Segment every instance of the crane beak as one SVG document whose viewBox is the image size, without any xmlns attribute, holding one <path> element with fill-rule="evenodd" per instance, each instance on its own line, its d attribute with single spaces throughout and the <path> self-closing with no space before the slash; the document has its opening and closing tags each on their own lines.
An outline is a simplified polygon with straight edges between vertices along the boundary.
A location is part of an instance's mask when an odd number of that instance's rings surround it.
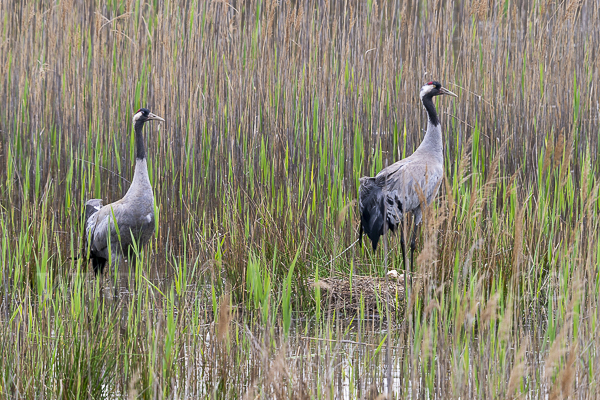
<svg viewBox="0 0 600 400">
<path fill-rule="evenodd" d="M 150 113 L 148 117 L 148 120 L 156 120 L 164 122 L 165 120 L 162 118 L 152 113 Z"/>
<path fill-rule="evenodd" d="M 459 97 L 454 93 L 443 87 L 440 90 L 440 92 L 441 94 L 450 95 L 457 98 Z"/>
</svg>

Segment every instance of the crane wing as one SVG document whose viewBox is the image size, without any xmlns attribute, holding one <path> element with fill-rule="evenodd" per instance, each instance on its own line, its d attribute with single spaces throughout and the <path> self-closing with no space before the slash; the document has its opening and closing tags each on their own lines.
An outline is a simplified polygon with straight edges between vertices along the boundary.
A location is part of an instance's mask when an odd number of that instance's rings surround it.
<svg viewBox="0 0 600 400">
<path fill-rule="evenodd" d="M 382 169 L 376 176 L 376 177 L 381 178 L 383 178 L 391 176 L 395 174 L 407 165 L 412 163 L 413 162 L 412 155 L 408 157 L 398 161 Z"/>
<path fill-rule="evenodd" d="M 416 223 L 420 223 L 420 208 L 422 198 L 427 204 L 431 204 L 439 188 L 443 173 L 442 167 L 434 163 L 420 162 L 413 161 L 413 162 L 406 163 L 389 175 L 385 181 L 385 190 L 389 196 L 396 198 L 403 206 L 404 212 L 415 211 L 417 219 Z"/>
<path fill-rule="evenodd" d="M 109 244 L 114 249 L 120 247 L 125 247 L 131 242 L 130 235 L 125 233 L 128 232 L 128 226 L 123 220 L 122 216 L 123 212 L 123 204 L 119 201 L 103 206 L 100 211 L 98 211 L 93 231 L 91 237 L 91 252 L 97 256 L 108 260 L 109 252 Z M 115 228 L 115 220 L 118 221 L 117 228 Z M 115 257 L 117 254 L 113 254 Z"/>
<path fill-rule="evenodd" d="M 371 240 L 375 251 L 380 237 L 384 233 L 384 213 L 388 228 L 393 231 L 402 223 L 405 212 L 413 212 L 416 224 L 421 222 L 421 199 L 430 204 L 438 191 L 443 174 L 443 169 L 435 163 L 428 163 L 424 161 L 416 160 L 409 157 L 384 169 L 375 177 L 364 177 L 360 179 L 359 198 L 359 210 L 361 215 L 360 240 L 364 231 Z"/>
</svg>

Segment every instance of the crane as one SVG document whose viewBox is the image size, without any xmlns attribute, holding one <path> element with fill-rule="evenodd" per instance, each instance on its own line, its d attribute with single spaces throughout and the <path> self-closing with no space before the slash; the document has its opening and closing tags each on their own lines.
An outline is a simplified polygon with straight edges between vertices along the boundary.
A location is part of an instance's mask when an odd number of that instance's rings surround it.
<svg viewBox="0 0 600 400">
<path fill-rule="evenodd" d="M 155 120 L 164 122 L 164 119 L 152 113 L 146 108 L 141 108 L 134 114 L 133 121 L 135 131 L 136 159 L 133 180 L 126 194 L 122 199 L 104 206 L 101 199 L 91 199 L 86 202 L 85 211 L 85 236 L 83 246 L 83 256 L 85 260 L 91 259 L 95 275 L 102 274 L 110 252 L 117 258 L 124 255 L 129 258 L 134 254 L 133 250 L 134 244 L 139 250 L 145 245 L 154 233 L 155 228 L 154 207 L 154 197 L 148 174 L 146 155 L 142 132 L 144 124 L 149 121 Z"/>
<path fill-rule="evenodd" d="M 414 251 L 416 246 L 417 228 L 422 220 L 421 197 L 430 205 L 436 195 L 443 177 L 443 141 L 441 127 L 433 100 L 435 96 L 443 95 L 458 96 L 445 88 L 438 81 L 430 81 L 420 89 L 420 98 L 428 116 L 427 131 L 422 142 L 413 154 L 383 169 L 374 177 L 360 177 L 359 200 L 359 207 L 361 218 L 359 238 L 362 242 L 363 230 L 372 241 L 373 250 L 376 250 L 380 236 L 384 234 L 384 219 L 387 223 L 387 228 L 392 231 L 402 227 L 406 213 L 411 212 L 414 218 L 414 224 L 410 246 L 411 250 L 411 266 L 413 262 Z M 406 251 L 404 233 L 401 231 L 401 244 L 404 261 L 406 264 Z"/>
</svg>

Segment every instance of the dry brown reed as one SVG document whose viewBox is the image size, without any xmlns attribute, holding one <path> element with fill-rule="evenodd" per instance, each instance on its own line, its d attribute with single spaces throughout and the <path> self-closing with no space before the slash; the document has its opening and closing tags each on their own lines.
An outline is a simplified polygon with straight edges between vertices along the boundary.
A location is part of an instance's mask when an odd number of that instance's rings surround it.
<svg viewBox="0 0 600 400">
<path fill-rule="evenodd" d="M 335 258 L 357 238 L 356 204 L 358 180 L 411 153 L 422 140 L 426 118 L 417 94 L 422 84 L 435 78 L 460 95 L 458 101 L 436 101 L 444 133 L 445 179 L 435 204 L 427 211 L 419 240 L 418 277 L 407 319 L 399 318 L 388 344 L 395 376 L 390 397 L 469 398 L 534 397 L 544 394 L 590 397 L 598 387 L 593 372 L 600 369 L 596 328 L 598 302 L 600 127 L 597 86 L 600 76 L 600 4 L 596 1 L 366 1 L 239 1 L 133 2 L 0 1 L 0 398 L 110 397 L 98 387 L 118 396 L 248 398 L 368 396 L 368 387 L 384 387 L 383 353 L 377 350 L 387 328 L 374 319 L 347 327 L 314 301 L 320 292 L 304 284 L 327 260 L 335 260 L 318 277 L 352 298 L 351 310 L 360 292 L 350 289 L 349 276 L 369 294 L 368 308 L 374 308 L 384 269 L 403 269 L 398 237 L 390 234 L 388 266 L 382 254 L 356 248 Z M 156 199 L 157 233 L 144 255 L 131 296 L 102 301 L 86 267 L 70 258 L 78 255 L 83 203 L 96 196 L 110 203 L 125 194 L 134 171 L 131 114 L 146 105 L 168 121 L 146 129 L 150 174 Z M 281 329 L 283 288 L 295 254 L 290 332 Z M 255 255 L 268 295 L 263 297 L 248 290 L 247 267 Z M 301 330 L 329 340 L 313 342 L 300 338 Z M 231 318 L 230 302 L 240 312 Z"/>
</svg>

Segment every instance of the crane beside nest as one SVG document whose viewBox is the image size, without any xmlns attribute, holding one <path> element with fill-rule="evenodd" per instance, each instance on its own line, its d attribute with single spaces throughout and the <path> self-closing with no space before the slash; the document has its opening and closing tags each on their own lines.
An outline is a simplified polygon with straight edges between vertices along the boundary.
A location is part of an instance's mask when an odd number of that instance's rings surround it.
<svg viewBox="0 0 600 400">
<path fill-rule="evenodd" d="M 437 81 L 430 81 L 421 88 L 420 97 L 423 105 L 428 115 L 427 130 L 422 142 L 412 155 L 384 168 L 374 177 L 360 177 L 359 200 L 359 208 L 361 217 L 359 238 L 360 242 L 364 232 L 371 239 L 374 252 L 376 250 L 380 237 L 386 231 L 385 224 L 390 231 L 400 230 L 401 236 L 401 246 L 405 270 L 410 271 L 408 267 L 413 268 L 414 252 L 416 246 L 417 232 L 422 220 L 422 204 L 431 204 L 436 196 L 442 181 L 444 173 L 444 154 L 443 147 L 444 139 L 439 118 L 433 101 L 434 97 L 442 95 L 458 96 L 444 87 Z M 407 267 L 405 239 L 402 227 L 405 221 L 405 215 L 410 212 L 414 216 L 414 225 L 410 242 L 410 263 Z"/>
</svg>

